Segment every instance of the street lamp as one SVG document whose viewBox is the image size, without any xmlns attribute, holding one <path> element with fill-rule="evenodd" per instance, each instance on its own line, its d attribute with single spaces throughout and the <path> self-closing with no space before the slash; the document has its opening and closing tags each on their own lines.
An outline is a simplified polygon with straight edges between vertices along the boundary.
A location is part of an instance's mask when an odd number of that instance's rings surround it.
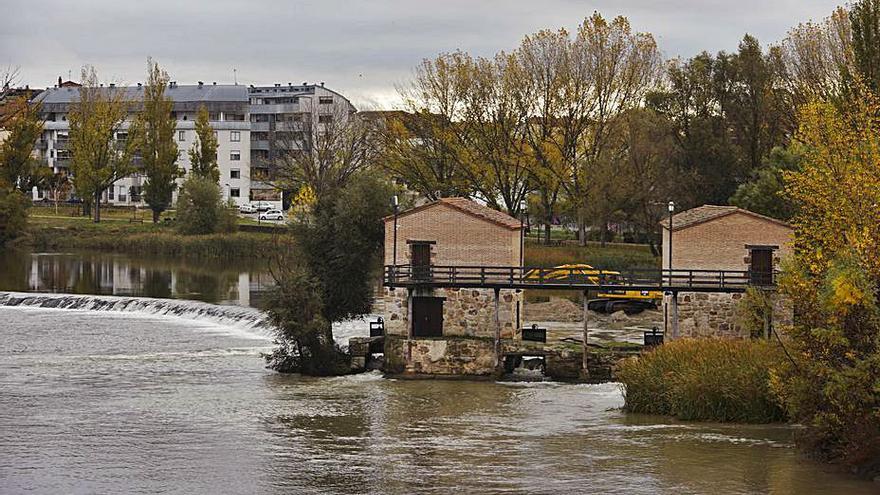
<svg viewBox="0 0 880 495">
<path fill-rule="evenodd" d="M 673 223 L 673 214 L 675 210 L 675 205 L 673 201 L 669 201 L 667 206 L 668 208 L 669 218 L 668 216 L 669 223 L 668 230 L 669 228 L 668 245 L 668 267 L 670 279 L 670 285 L 672 282 L 672 245 Z"/>
<path fill-rule="evenodd" d="M 393 223 L 393 257 L 392 270 L 391 275 L 394 276 L 396 270 L 397 262 L 396 264 L 397 256 L 397 239 L 398 221 L 399 205 L 398 196 L 394 195 L 392 198 L 391 205 L 392 205 L 394 218 Z"/>
</svg>

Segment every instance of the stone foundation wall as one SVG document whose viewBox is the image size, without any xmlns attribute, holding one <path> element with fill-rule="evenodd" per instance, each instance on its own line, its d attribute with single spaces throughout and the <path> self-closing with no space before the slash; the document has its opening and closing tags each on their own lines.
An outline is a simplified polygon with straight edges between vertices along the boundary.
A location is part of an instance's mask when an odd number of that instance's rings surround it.
<svg viewBox="0 0 880 495">
<path fill-rule="evenodd" d="M 438 289 L 428 290 L 420 289 L 413 292 L 413 296 L 445 297 L 443 331 L 443 336 L 461 336 L 494 338 L 494 291 L 490 289 Z M 385 311 L 384 315 L 386 335 L 408 336 L 409 327 L 407 288 L 385 288 Z M 509 290 L 500 290 L 499 317 L 501 324 L 501 337 L 507 339 L 519 336 L 516 319 L 517 302 L 522 302 L 524 294 Z"/>
<path fill-rule="evenodd" d="M 494 340 L 480 338 L 430 338 L 408 339 L 399 337 L 387 336 L 385 343 L 385 372 L 397 374 L 475 376 L 488 376 L 495 372 Z"/>
<path fill-rule="evenodd" d="M 679 337 L 710 337 L 749 338 L 748 332 L 737 325 L 736 306 L 744 296 L 740 293 L 715 293 L 682 292 L 678 293 L 678 309 Z M 790 325 L 792 320 L 792 312 L 786 298 L 773 294 L 773 308 L 772 325 L 778 330 L 782 330 L 785 325 Z M 664 299 L 665 313 L 667 320 L 667 338 L 671 339 L 673 315 L 671 296 L 666 295 Z"/>
</svg>

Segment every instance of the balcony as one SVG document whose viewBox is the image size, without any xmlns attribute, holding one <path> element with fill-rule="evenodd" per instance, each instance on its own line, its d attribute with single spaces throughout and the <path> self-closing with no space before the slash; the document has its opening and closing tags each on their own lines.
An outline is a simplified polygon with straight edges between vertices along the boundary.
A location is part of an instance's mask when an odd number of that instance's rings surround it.
<svg viewBox="0 0 880 495">
<path fill-rule="evenodd" d="M 270 150 L 270 140 L 257 140 L 251 139 L 251 150 Z"/>
</svg>

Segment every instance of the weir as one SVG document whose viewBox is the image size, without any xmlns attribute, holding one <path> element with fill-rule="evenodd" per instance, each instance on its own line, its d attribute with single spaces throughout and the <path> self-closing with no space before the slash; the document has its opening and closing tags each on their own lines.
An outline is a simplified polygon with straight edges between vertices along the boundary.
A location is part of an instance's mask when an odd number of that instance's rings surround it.
<svg viewBox="0 0 880 495">
<path fill-rule="evenodd" d="M 265 315 L 257 309 L 240 306 L 223 306 L 194 301 L 137 297 L 105 296 L 69 294 L 43 294 L 12 292 L 0 292 L 0 306 L 113 312 L 122 313 L 138 313 L 159 316 L 172 316 L 187 319 L 206 321 L 222 325 L 241 327 L 253 330 L 268 337 L 271 328 L 265 323 Z"/>
</svg>

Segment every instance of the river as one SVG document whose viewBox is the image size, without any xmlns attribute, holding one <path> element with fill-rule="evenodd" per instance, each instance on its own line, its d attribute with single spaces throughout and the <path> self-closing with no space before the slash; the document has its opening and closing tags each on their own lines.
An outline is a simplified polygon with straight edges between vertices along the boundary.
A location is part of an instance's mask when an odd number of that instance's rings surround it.
<svg viewBox="0 0 880 495">
<path fill-rule="evenodd" d="M 0 479 L 0 493 L 450 493 L 577 493 L 858 494 L 877 493 L 878 485 L 857 480 L 801 458 L 791 444 L 796 428 L 784 425 L 731 425 L 679 422 L 665 418 L 624 414 L 618 384 L 574 385 L 549 382 L 513 382 L 413 381 L 386 379 L 377 373 L 323 379 L 275 374 L 265 369 L 260 356 L 272 343 L 253 308 L 123 295 L 79 296 L 0 293 Z M 362 323 L 335 327 L 338 338 L 363 331 Z M 225 291 L 216 301 L 229 303 L 233 299 Z"/>
</svg>

